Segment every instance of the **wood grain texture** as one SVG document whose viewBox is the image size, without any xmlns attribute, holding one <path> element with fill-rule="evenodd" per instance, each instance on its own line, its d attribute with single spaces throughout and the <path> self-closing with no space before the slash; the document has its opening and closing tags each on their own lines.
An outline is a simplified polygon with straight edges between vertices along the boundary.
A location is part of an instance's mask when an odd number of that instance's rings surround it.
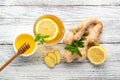
<svg viewBox="0 0 120 80">
<path fill-rule="evenodd" d="M 59 49 L 63 55 L 64 51 L 64 46 L 66 45 L 60 43 L 60 44 L 44 47 L 42 47 L 39 45 L 37 50 L 33 56 L 25 58 L 21 57 L 19 57 L 12 62 L 4 71 L 0 72 L 0 80 L 110 80 L 108 79 L 115 80 L 119 80 L 120 78 L 120 57 L 119 59 L 120 53 L 119 55 L 120 49 L 119 50 L 120 42 L 120 11 L 120 0 L 0 0 L 0 65 L 1 65 L 9 59 L 15 52 L 12 45 L 15 37 L 16 36 L 21 33 L 29 33 L 33 35 L 33 26 L 36 19 L 41 16 L 45 14 L 52 14 L 58 16 L 62 21 L 65 27 L 65 34 L 67 33 L 69 29 L 78 24 L 83 20 L 87 18 L 92 17 L 96 18 L 103 22 L 104 28 L 103 27 L 103 32 L 100 38 L 100 42 L 102 46 L 106 49 L 107 53 L 107 60 L 103 65 L 99 66 L 95 66 L 91 64 L 90 64 L 88 60 L 86 60 L 82 63 L 81 63 L 74 62 L 69 64 L 64 62 L 62 58 L 62 62 L 53 69 L 49 69 L 44 63 L 42 60 L 43 53 L 44 54 L 49 51 Z"/>
<path fill-rule="evenodd" d="M 111 7 L 107 6 L 103 7 L 83 6 L 74 6 L 68 7 L 64 6 L 60 7 L 52 7 L 52 6 L 48 8 L 48 7 L 30 6 L 29 7 L 23 6 L 13 6 L 9 7 L 4 6 L 0 7 L 0 27 L 0 35 L 1 39 L 0 40 L 0 44 L 4 43 L 5 44 L 7 43 L 12 44 L 13 40 L 15 36 L 21 33 L 28 33 L 33 34 L 33 26 L 35 21 L 38 17 L 43 15 L 44 14 L 52 14 L 57 16 L 62 20 L 65 27 L 66 32 L 71 28 L 75 26 L 81 22 L 83 20 L 87 18 L 92 17 L 96 18 L 102 21 L 104 26 L 103 30 L 103 34 L 101 35 L 100 42 L 103 43 L 119 43 L 120 41 L 120 29 L 119 24 L 120 26 L 119 20 L 120 22 L 120 15 L 119 17 L 120 11 L 120 7 L 114 7 L 116 6 Z M 60 44 L 62 42 L 61 40 Z M 11 34 L 8 34 L 9 33 Z"/>
<path fill-rule="evenodd" d="M 39 49 L 33 56 L 26 58 L 19 57 L 8 66 L 4 71 L 0 73 L 0 80 L 22 80 L 41 80 L 39 79 L 46 80 L 77 80 L 82 79 L 97 80 L 118 79 L 120 78 L 120 71 L 119 69 L 120 65 L 119 61 L 120 61 L 119 55 L 120 57 L 119 51 L 120 53 L 120 49 L 118 49 L 120 45 L 120 44 L 100 44 L 106 49 L 107 53 L 107 60 L 103 65 L 99 66 L 95 66 L 91 64 L 90 64 L 88 60 L 86 60 L 82 63 L 78 63 L 76 62 L 68 64 L 63 62 L 63 61 L 53 69 L 48 68 L 44 63 L 41 58 L 41 55 L 46 52 L 42 51 L 46 49 L 46 48 L 41 48 L 43 47 L 39 46 Z M 0 47 L 0 55 L 8 56 L 8 58 L 13 55 L 14 50 L 13 49 L 12 45 L 8 45 L 4 46 L 5 45 L 1 46 Z M 48 50 L 50 50 L 59 49 L 63 55 L 64 51 L 64 46 L 66 45 L 61 44 L 57 44 L 59 45 L 47 46 L 47 51 Z M 1 62 L 0 64 L 6 60 L 8 60 L 7 59 L 3 57 Z"/>
<path fill-rule="evenodd" d="M 69 5 L 80 5 L 84 6 L 91 5 L 96 6 L 103 5 L 114 6 L 112 5 L 117 6 L 119 6 L 120 4 L 120 0 L 96 0 L 98 1 L 94 0 L 0 0 L 0 5 L 8 5 L 6 6 L 10 5 L 14 5 L 12 6 L 16 5 L 21 6 L 22 5 L 26 6 L 25 5 L 35 6 L 38 5 L 36 6 L 41 5 L 45 6 L 52 5 L 58 5 L 56 6 L 61 5 L 66 5 L 64 6 Z"/>
</svg>

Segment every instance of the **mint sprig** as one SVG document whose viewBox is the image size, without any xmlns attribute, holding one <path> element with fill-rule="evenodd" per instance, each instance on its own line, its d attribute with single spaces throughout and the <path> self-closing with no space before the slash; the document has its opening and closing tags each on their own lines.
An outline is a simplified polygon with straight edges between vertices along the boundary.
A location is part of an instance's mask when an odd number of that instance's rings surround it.
<svg viewBox="0 0 120 80">
<path fill-rule="evenodd" d="M 47 35 L 44 36 L 40 34 L 37 34 L 36 39 L 35 37 L 34 41 L 37 42 L 39 41 L 42 45 L 44 43 L 44 39 L 50 37 Z"/>
<path fill-rule="evenodd" d="M 73 45 L 69 45 L 65 47 L 65 49 L 70 51 L 72 54 L 75 53 L 79 55 L 81 58 L 82 56 L 80 52 L 77 47 L 71 46 Z"/>
<path fill-rule="evenodd" d="M 73 53 L 78 54 L 81 58 L 82 56 L 82 55 L 80 51 L 79 52 L 78 47 L 83 48 L 84 46 L 84 42 L 83 41 L 87 39 L 84 37 L 82 38 L 78 41 L 73 42 L 71 45 L 68 45 L 64 48 L 67 50 L 69 50 L 73 55 Z"/>
</svg>

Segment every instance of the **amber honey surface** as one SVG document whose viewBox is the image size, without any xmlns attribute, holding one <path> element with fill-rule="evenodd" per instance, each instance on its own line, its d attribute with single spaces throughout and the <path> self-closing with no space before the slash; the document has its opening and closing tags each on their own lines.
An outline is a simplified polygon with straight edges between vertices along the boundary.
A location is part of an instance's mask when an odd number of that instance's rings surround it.
<svg viewBox="0 0 120 80">
<path fill-rule="evenodd" d="M 21 55 L 26 56 L 30 54 L 34 51 L 36 47 L 36 42 L 35 44 L 34 39 L 31 35 L 27 34 L 23 34 L 19 35 L 16 39 L 14 44 L 16 45 L 14 45 L 16 50 L 18 50 L 26 41 L 30 46 L 30 48 L 23 54 Z"/>
</svg>

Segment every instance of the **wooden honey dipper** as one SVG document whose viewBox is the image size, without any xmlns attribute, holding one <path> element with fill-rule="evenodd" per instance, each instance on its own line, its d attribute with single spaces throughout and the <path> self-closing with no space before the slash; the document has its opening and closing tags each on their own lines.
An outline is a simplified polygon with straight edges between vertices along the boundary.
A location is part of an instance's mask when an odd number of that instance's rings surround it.
<svg viewBox="0 0 120 80">
<path fill-rule="evenodd" d="M 29 44 L 25 42 L 18 50 L 17 53 L 16 53 L 4 64 L 0 67 L 0 71 L 1 71 L 10 63 L 18 56 L 21 54 L 22 54 L 27 51 L 30 47 L 30 45 Z"/>
</svg>

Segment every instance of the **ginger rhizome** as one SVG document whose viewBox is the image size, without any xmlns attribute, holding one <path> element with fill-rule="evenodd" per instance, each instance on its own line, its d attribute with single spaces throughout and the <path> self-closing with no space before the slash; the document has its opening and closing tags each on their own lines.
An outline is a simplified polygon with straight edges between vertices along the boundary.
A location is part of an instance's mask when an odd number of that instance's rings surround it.
<svg viewBox="0 0 120 80">
<path fill-rule="evenodd" d="M 66 45 L 71 45 L 74 41 L 78 41 L 79 40 L 84 36 L 86 36 L 86 40 L 84 42 L 84 47 L 82 48 L 78 47 L 78 49 L 81 53 L 82 57 L 80 57 L 80 56 L 76 54 L 72 54 L 70 51 L 66 50 L 63 56 L 66 63 L 67 62 L 71 62 L 75 59 L 79 60 L 78 61 L 78 62 L 82 62 L 85 58 L 86 60 L 87 50 L 90 44 L 91 45 L 95 45 L 95 46 L 99 45 L 98 41 L 101 33 L 102 32 L 102 28 L 103 28 L 102 22 L 100 22 L 100 21 L 93 18 L 88 18 L 90 19 L 85 20 L 82 22 L 77 26 L 69 31 L 69 32 L 65 37 L 63 41 Z"/>
</svg>

